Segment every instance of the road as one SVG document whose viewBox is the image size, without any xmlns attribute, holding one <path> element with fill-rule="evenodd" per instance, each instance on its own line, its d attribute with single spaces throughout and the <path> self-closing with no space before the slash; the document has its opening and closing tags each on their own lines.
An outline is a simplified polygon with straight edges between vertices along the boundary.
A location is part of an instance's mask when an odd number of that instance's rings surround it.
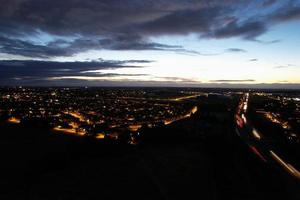
<svg viewBox="0 0 300 200">
<path fill-rule="evenodd" d="M 258 131 L 251 123 L 247 116 L 248 106 L 250 95 L 249 93 L 245 93 L 242 98 L 238 107 L 235 117 L 236 128 L 236 132 L 241 139 L 246 143 L 254 154 L 263 162 L 267 163 L 275 168 L 287 178 L 288 184 L 295 184 L 296 188 L 300 189 L 300 174 L 299 169 L 292 165 L 288 159 L 281 155 L 280 149 L 276 149 L 271 145 L 265 137 L 264 139 L 264 134 Z M 300 199 L 300 194 L 296 197 Z"/>
</svg>

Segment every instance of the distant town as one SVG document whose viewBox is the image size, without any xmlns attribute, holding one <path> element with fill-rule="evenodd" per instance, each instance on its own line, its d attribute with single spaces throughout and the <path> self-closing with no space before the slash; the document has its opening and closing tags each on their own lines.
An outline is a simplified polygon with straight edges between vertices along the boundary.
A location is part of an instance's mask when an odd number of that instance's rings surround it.
<svg viewBox="0 0 300 200">
<path fill-rule="evenodd" d="M 170 173 L 169 169 L 176 168 L 172 163 L 168 164 L 169 160 L 181 163 L 189 174 L 182 175 L 186 171 L 174 171 L 173 176 L 180 180 L 178 184 L 174 182 L 163 185 L 171 190 L 184 183 L 185 178 L 192 179 L 194 173 L 198 173 L 197 167 L 206 166 L 215 170 L 220 174 L 215 177 L 211 173 L 201 172 L 198 177 L 222 183 L 226 180 L 233 184 L 231 187 L 243 190 L 242 182 L 250 189 L 254 187 L 260 182 L 261 188 L 256 188 L 258 199 L 264 191 L 268 195 L 274 196 L 290 194 L 293 200 L 299 197 L 297 192 L 299 187 L 300 171 L 300 92 L 295 90 L 286 91 L 272 90 L 211 89 L 189 88 L 135 88 L 57 87 L 49 88 L 27 87 L 1 87 L 0 92 L 0 125 L 2 141 L 7 148 L 17 145 L 19 150 L 13 158 L 26 159 L 23 164 L 18 166 L 21 171 L 31 169 L 38 171 L 39 165 L 30 164 L 34 160 L 43 160 L 40 155 L 48 156 L 52 154 L 53 163 L 46 162 L 44 169 L 52 171 L 58 177 L 55 165 L 65 159 L 63 167 L 72 166 L 76 167 L 76 160 L 82 153 L 85 160 L 93 159 L 94 164 L 85 165 L 89 167 L 94 165 L 101 169 L 105 162 L 109 166 L 107 170 L 112 172 L 104 176 L 105 180 L 111 180 L 112 174 L 119 167 L 111 161 L 112 157 L 122 163 L 124 171 L 136 166 L 136 157 L 142 160 L 141 167 L 134 169 L 134 173 L 143 173 L 144 167 L 151 178 L 146 182 L 151 182 L 155 188 L 162 187 L 152 177 L 157 176 L 160 182 L 165 182 L 165 173 Z M 216 192 L 229 197 L 238 195 L 234 192 L 227 194 L 226 183 L 217 186 Z M 213 160 L 205 164 L 198 159 L 206 156 Z M 284 186 L 284 191 L 273 192 L 275 188 Z M 189 165 L 190 159 L 197 159 L 195 165 Z M 162 163 L 166 164 L 164 171 L 160 172 Z M 82 175 L 79 179 L 87 181 L 87 177 Z M 141 186 L 137 186 L 141 193 L 145 187 Z M 102 187 L 111 191 L 111 187 L 106 188 L 104 181 Z M 162 191 L 152 195 L 164 195 Z M 240 181 L 239 176 L 247 177 Z M 175 151 L 174 156 L 168 151 Z M 240 170 L 233 170 L 231 165 Z M 183 156 L 174 158 L 175 154 Z M 37 193 L 44 190 L 38 188 Z M 127 173 L 121 173 L 121 178 Z M 232 177 L 238 180 L 232 182 Z M 184 188 L 189 191 L 189 186 Z M 48 182 L 46 178 L 44 184 Z"/>
<path fill-rule="evenodd" d="M 189 117 L 197 111 L 197 106 L 188 100 L 204 95 L 209 95 L 206 93 L 191 91 L 175 91 L 171 92 L 128 89 L 98 89 L 58 88 L 52 88 L 48 89 L 36 88 L 20 88 L 1 89 L 1 111 L 0 109 L 2 119 L 6 118 L 7 122 L 16 124 L 31 121 L 36 121 L 42 125 L 51 127 L 53 131 L 81 136 L 87 135 L 94 136 L 99 139 L 106 137 L 117 138 L 126 131 L 130 131 L 135 134 L 142 126 L 151 127 L 170 124 L 175 121 Z"/>
<path fill-rule="evenodd" d="M 110 88 L 103 89 L 91 88 L 36 88 L 17 87 L 13 88 L 0 88 L 1 97 L 0 102 L 0 116 L 2 121 L 18 124 L 30 121 L 35 121 L 41 125 L 50 127 L 53 131 L 81 136 L 88 135 L 101 139 L 105 137 L 117 138 L 122 132 L 129 131 L 136 133 L 142 126 L 151 128 L 152 127 L 171 124 L 172 122 L 187 118 L 196 113 L 198 109 L 198 104 L 197 99 L 211 95 L 222 95 L 226 96 L 237 95 L 241 95 L 244 93 L 239 91 L 231 92 L 205 92 L 195 89 L 174 89 L 168 90 L 156 89 Z M 252 111 L 251 116 L 257 118 L 262 118 L 280 126 L 283 130 L 283 135 L 286 140 L 293 143 L 299 143 L 300 117 L 300 98 L 298 93 L 264 92 L 247 93 L 247 102 L 251 93 L 251 105 Z M 247 110 L 248 104 L 240 104 L 239 112 Z M 245 112 L 241 117 L 246 124 Z"/>
</svg>

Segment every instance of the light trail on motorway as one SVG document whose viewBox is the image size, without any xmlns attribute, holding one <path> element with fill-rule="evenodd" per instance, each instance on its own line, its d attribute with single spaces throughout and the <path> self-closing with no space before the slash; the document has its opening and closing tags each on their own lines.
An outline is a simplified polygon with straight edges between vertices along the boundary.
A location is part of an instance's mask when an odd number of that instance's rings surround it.
<svg viewBox="0 0 300 200">
<path fill-rule="evenodd" d="M 237 127 L 236 126 L 236 131 L 237 135 L 243 139 L 248 145 L 252 152 L 258 156 L 262 161 L 267 162 L 273 160 L 278 164 L 287 172 L 294 177 L 300 180 L 300 172 L 292 165 L 286 161 L 272 150 L 271 150 L 267 141 L 263 140 L 262 134 L 256 129 L 253 126 L 247 119 L 247 115 L 246 115 L 248 108 L 249 93 L 246 93 L 242 98 L 237 110 L 237 112 L 235 116 L 235 120 Z M 261 149 L 262 151 L 258 150 Z"/>
<path fill-rule="evenodd" d="M 255 128 L 253 128 L 252 133 L 255 138 L 259 140 L 261 139 L 261 136 Z"/>
<path fill-rule="evenodd" d="M 299 180 L 300 178 L 300 172 L 296 169 L 290 164 L 285 161 L 277 155 L 274 151 L 270 150 L 270 153 L 273 158 L 288 172 L 292 175 L 298 178 Z"/>
</svg>

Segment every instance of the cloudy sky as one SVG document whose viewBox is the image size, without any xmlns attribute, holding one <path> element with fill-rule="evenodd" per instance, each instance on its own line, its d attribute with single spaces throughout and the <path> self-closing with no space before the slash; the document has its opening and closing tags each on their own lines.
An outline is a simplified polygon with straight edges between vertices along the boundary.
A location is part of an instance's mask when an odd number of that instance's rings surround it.
<svg viewBox="0 0 300 200">
<path fill-rule="evenodd" d="M 272 87 L 300 88 L 300 0 L 192 0 L 7 0 L 0 0 L 1 5 L 0 10 L 0 86 L 11 85 L 56 86 L 60 85 L 93 86 L 191 86 Z"/>
</svg>

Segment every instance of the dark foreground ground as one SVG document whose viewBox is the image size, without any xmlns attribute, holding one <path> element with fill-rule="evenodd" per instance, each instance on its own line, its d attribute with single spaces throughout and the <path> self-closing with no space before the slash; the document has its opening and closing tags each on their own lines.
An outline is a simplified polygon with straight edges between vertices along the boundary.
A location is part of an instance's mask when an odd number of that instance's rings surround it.
<svg viewBox="0 0 300 200">
<path fill-rule="evenodd" d="M 218 107 L 215 112 L 202 110 L 203 115 L 197 115 L 168 127 L 145 130 L 143 142 L 137 146 L 130 146 L 119 143 L 97 141 L 92 139 L 58 135 L 42 130 L 3 125 L 1 129 L 0 152 L 1 159 L 0 170 L 1 175 L 0 186 L 2 191 L 0 195 L 1 200 L 10 199 L 57 200 L 73 199 L 163 199 L 229 199 L 233 200 L 268 199 L 296 199 L 293 188 L 288 183 L 282 175 L 266 163 L 261 162 L 235 134 L 230 112 L 221 112 Z"/>
<path fill-rule="evenodd" d="M 1 189 L 1 199 L 113 199 L 121 198 L 140 199 L 189 199 L 197 197 L 203 199 L 267 199 L 271 198 L 282 199 L 289 199 L 289 193 L 284 183 L 279 175 L 255 157 L 250 154 L 245 146 L 235 137 L 230 141 L 221 140 L 221 138 L 213 138 L 198 140 L 185 141 L 181 143 L 168 143 L 164 142 L 145 144 L 135 148 L 120 144 L 104 144 L 100 142 L 79 138 L 71 138 L 64 136 L 53 136 L 45 138 L 37 138 L 29 140 L 25 138 L 11 138 L 1 140 Z"/>
</svg>

